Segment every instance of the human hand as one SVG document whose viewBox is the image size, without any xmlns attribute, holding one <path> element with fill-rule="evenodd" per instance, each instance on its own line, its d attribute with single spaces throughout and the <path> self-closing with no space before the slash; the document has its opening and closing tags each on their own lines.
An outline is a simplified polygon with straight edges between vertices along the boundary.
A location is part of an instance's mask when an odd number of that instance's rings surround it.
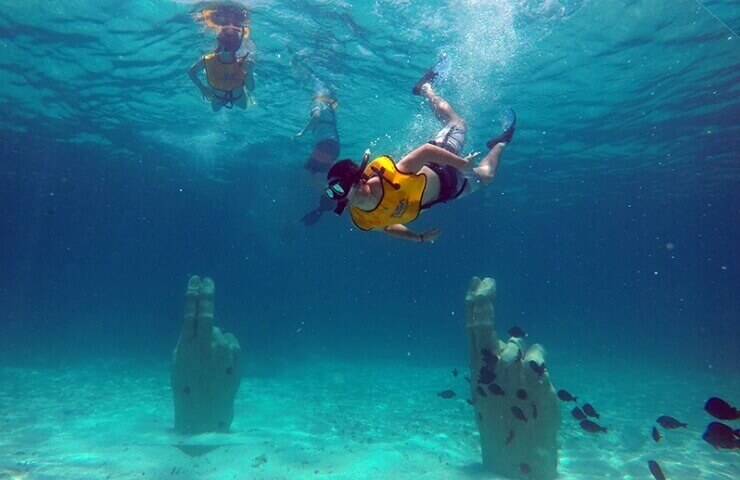
<svg viewBox="0 0 740 480">
<path fill-rule="evenodd" d="M 214 90 L 211 88 L 203 86 L 200 89 L 201 92 L 204 100 L 213 101 L 215 94 Z"/>
<path fill-rule="evenodd" d="M 440 233 L 439 229 L 430 229 L 432 230 L 428 230 L 421 233 L 422 238 L 422 242 L 427 242 L 434 243 L 438 237 L 439 237 Z"/>
<path fill-rule="evenodd" d="M 467 168 L 469 169 L 473 167 L 473 161 L 479 156 L 481 152 L 473 152 L 464 157 L 464 159 L 467 163 Z"/>
</svg>

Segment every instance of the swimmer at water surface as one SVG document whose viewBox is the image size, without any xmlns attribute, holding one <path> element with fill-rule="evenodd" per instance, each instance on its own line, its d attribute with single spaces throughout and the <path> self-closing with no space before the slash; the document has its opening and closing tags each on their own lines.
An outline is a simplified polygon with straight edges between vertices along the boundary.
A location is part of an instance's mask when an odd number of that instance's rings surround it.
<svg viewBox="0 0 740 480">
<path fill-rule="evenodd" d="M 210 101 L 214 112 L 224 108 L 231 108 L 235 106 L 245 110 L 251 103 L 251 93 L 254 89 L 255 85 L 253 74 L 253 61 L 246 55 L 238 57 L 237 53 L 242 44 L 244 36 L 244 28 L 235 26 L 225 26 L 220 29 L 217 37 L 218 45 L 214 52 L 204 56 L 188 69 L 188 75 L 199 89 L 204 99 Z M 204 71 L 208 85 L 202 82 L 198 75 L 200 71 Z"/>
</svg>

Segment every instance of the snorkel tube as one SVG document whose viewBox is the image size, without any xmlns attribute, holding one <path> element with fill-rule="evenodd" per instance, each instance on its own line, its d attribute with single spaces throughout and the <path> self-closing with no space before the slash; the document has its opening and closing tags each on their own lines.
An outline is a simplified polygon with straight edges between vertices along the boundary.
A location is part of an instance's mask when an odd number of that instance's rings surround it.
<svg viewBox="0 0 740 480">
<path fill-rule="evenodd" d="M 360 165 L 359 169 L 360 175 L 357 181 L 364 179 L 368 178 L 367 177 L 364 173 L 365 168 L 366 169 L 368 162 L 369 164 L 370 156 L 371 154 L 369 149 L 366 149 L 366 150 L 363 155 Z"/>
</svg>

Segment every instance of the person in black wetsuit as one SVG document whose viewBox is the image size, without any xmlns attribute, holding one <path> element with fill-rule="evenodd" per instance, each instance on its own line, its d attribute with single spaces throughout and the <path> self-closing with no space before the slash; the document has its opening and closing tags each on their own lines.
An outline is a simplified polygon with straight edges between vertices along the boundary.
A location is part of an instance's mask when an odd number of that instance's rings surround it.
<svg viewBox="0 0 740 480">
<path fill-rule="evenodd" d="M 314 99 L 309 122 L 299 133 L 295 135 L 294 139 L 301 137 L 308 131 L 312 132 L 315 145 L 311 154 L 306 162 L 305 167 L 311 178 L 311 183 L 320 189 L 324 188 L 326 173 L 330 167 L 338 158 L 340 151 L 339 137 L 337 127 L 336 110 L 338 106 L 336 95 L 326 92 L 319 92 Z M 321 194 L 317 208 L 302 217 L 301 222 L 307 226 L 312 226 L 319 220 L 323 213 L 334 209 L 334 202 Z"/>
</svg>

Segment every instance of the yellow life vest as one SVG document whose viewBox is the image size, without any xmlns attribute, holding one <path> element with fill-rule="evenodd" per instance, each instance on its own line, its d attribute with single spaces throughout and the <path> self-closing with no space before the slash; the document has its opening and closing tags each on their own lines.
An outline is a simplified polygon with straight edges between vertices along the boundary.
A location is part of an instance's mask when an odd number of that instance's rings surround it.
<svg viewBox="0 0 740 480">
<path fill-rule="evenodd" d="M 387 156 L 382 156 L 375 159 L 367 165 L 363 173 L 368 178 L 375 176 L 381 176 L 381 184 L 383 191 L 381 199 L 377 206 L 371 211 L 363 210 L 355 206 L 350 206 L 350 214 L 355 225 L 362 230 L 381 229 L 393 224 L 406 224 L 416 219 L 420 213 L 422 199 L 427 180 L 425 174 L 411 174 L 398 171 L 393 160 Z"/>
<path fill-rule="evenodd" d="M 204 56 L 206 75 L 209 84 L 214 88 L 225 91 L 230 91 L 243 86 L 246 73 L 243 63 L 237 60 L 231 63 L 222 63 L 215 52 Z"/>
</svg>

